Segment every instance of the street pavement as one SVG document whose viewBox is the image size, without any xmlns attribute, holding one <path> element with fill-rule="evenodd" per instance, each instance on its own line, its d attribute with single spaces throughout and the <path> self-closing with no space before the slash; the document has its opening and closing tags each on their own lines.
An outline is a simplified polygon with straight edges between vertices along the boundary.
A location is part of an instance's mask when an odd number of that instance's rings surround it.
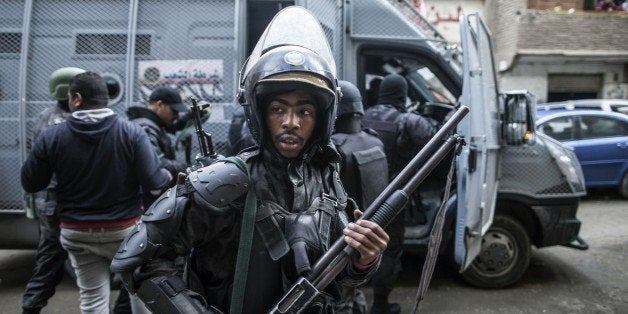
<svg viewBox="0 0 628 314">
<path fill-rule="evenodd" d="M 589 196 L 582 201 L 577 217 L 583 222 L 580 234 L 589 244 L 589 251 L 580 251 L 563 247 L 552 247 L 533 250 L 531 265 L 520 282 L 510 288 L 494 290 L 474 288 L 464 283 L 443 258 L 439 258 L 430 287 L 419 308 L 419 313 L 628 313 L 628 201 L 616 195 L 600 193 Z M 20 313 L 22 292 L 34 264 L 35 252 L 31 250 L 0 250 L 0 313 Z M 403 257 L 404 270 L 390 301 L 401 303 L 403 313 L 412 313 L 420 274 L 421 256 L 408 254 Z M 57 288 L 57 292 L 42 313 L 79 313 L 78 290 L 67 275 Z M 367 287 L 365 293 L 370 301 L 372 293 Z M 118 291 L 113 291 L 111 300 L 115 300 Z"/>
</svg>

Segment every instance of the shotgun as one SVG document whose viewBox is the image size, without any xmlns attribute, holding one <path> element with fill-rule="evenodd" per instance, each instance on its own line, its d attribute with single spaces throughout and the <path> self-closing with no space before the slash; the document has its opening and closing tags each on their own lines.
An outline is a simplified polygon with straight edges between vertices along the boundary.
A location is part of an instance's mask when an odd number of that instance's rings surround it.
<svg viewBox="0 0 628 314">
<path fill-rule="evenodd" d="M 461 105 L 451 117 L 395 178 L 364 212 L 360 219 L 366 219 L 378 223 L 382 228 L 386 227 L 409 201 L 409 197 L 445 157 L 459 144 L 465 145 L 463 139 L 454 133 L 456 127 L 469 111 L 468 107 Z M 301 313 L 332 281 L 338 275 L 357 252 L 352 248 L 340 237 L 316 263 L 308 276 L 299 278 L 290 289 L 269 312 L 274 314 L 295 313 Z"/>
</svg>

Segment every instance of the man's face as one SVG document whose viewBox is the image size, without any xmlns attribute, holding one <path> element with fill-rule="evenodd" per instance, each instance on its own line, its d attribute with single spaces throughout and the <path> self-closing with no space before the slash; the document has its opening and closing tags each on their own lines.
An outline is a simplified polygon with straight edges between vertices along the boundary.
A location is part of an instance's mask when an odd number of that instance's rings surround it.
<svg viewBox="0 0 628 314">
<path fill-rule="evenodd" d="M 178 118 L 178 112 L 173 109 L 173 107 L 166 104 L 162 101 L 160 99 L 157 103 L 156 110 L 157 115 L 167 124 L 172 124 L 175 119 Z"/>
<path fill-rule="evenodd" d="M 266 109 L 266 122 L 271 139 L 274 146 L 281 155 L 286 158 L 296 158 L 310 139 L 314 130 L 316 122 L 316 105 L 314 97 L 310 93 L 299 91 L 295 91 L 277 95 L 271 98 Z"/>
</svg>

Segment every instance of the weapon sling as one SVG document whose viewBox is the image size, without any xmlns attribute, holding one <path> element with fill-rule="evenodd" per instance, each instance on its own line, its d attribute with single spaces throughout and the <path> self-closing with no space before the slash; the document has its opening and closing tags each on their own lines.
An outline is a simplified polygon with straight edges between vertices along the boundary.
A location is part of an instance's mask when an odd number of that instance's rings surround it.
<svg viewBox="0 0 628 314">
<path fill-rule="evenodd" d="M 442 238 L 442 231 L 444 223 L 447 203 L 448 199 L 455 167 L 455 163 L 456 157 L 452 158 L 452 159 L 448 174 L 441 205 L 438 210 L 432 231 L 430 232 L 430 236 L 426 258 L 423 265 L 415 302 L 412 313 L 416 313 L 419 307 L 419 303 L 423 300 L 429 286 L 437 258 Z M 457 156 L 459 152 L 457 148 L 456 154 Z"/>
<path fill-rule="evenodd" d="M 377 222 L 380 226 L 385 227 L 407 203 L 410 195 L 441 161 L 462 139 L 456 135 L 450 135 L 469 110 L 467 106 L 460 106 L 450 119 L 443 126 L 373 202 L 363 214 L 362 218 Z M 351 255 L 357 253 L 344 240 L 341 236 L 318 261 L 313 267 L 310 275 L 306 278 L 300 278 L 275 306 L 270 313 L 299 313 L 304 310 L 337 275 L 348 263 Z"/>
<path fill-rule="evenodd" d="M 236 263 L 232 293 L 230 304 L 229 313 L 241 314 L 244 301 L 244 294 L 245 290 L 252 243 L 257 201 L 254 186 L 250 180 L 250 174 L 246 165 L 243 160 L 237 157 L 228 157 L 223 160 L 236 164 L 240 170 L 246 173 L 249 180 L 249 189 L 247 193 L 242 220 Z"/>
</svg>

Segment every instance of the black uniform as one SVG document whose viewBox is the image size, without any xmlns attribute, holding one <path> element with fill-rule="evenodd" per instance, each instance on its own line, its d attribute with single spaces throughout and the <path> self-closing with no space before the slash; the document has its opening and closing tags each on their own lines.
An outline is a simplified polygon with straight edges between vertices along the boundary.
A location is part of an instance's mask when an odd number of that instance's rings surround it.
<svg viewBox="0 0 628 314">
<path fill-rule="evenodd" d="M 396 74 L 390 74 L 381 82 L 378 104 L 367 109 L 363 121 L 364 125 L 374 129 L 384 144 L 386 156 L 388 161 L 389 177 L 392 180 L 407 164 L 430 139 L 436 132 L 437 122 L 433 119 L 422 116 L 412 112 L 407 112 L 405 106 L 407 94 L 407 83 L 404 77 Z M 404 236 L 404 223 L 405 209 L 389 224 L 386 230 L 390 236 L 390 240 L 387 250 L 384 252 L 380 269 L 374 276 L 372 280 L 373 284 L 375 305 L 379 303 L 387 303 L 388 296 L 394 287 L 394 283 L 401 269 L 400 256 L 401 258 Z"/>
<path fill-rule="evenodd" d="M 384 151 L 384 145 L 373 130 L 366 128 L 362 129 L 362 119 L 364 112 L 361 97 L 358 88 L 348 81 L 339 81 L 342 93 L 336 120 L 334 133 L 331 138 L 341 156 L 340 177 L 349 197 L 356 201 L 358 207 L 363 210 L 367 209 L 373 201 L 386 187 L 388 183 L 388 171 L 386 157 Z M 342 301 L 336 307 L 341 313 L 366 313 L 366 302 L 363 292 L 356 288 L 348 287 L 343 287 Z M 351 213 L 346 214 L 351 218 Z"/>
<path fill-rule="evenodd" d="M 155 149 L 159 158 L 161 167 L 166 168 L 174 178 L 180 172 L 185 172 L 187 165 L 184 161 L 177 161 L 175 152 L 170 135 L 167 132 L 167 125 L 158 115 L 148 108 L 137 106 L 133 106 L 128 109 L 127 114 L 129 120 L 142 127 L 148 136 L 151 143 Z M 148 207 L 157 199 L 158 195 L 153 195 L 150 193 L 143 193 L 143 202 L 146 209 Z"/>
</svg>

